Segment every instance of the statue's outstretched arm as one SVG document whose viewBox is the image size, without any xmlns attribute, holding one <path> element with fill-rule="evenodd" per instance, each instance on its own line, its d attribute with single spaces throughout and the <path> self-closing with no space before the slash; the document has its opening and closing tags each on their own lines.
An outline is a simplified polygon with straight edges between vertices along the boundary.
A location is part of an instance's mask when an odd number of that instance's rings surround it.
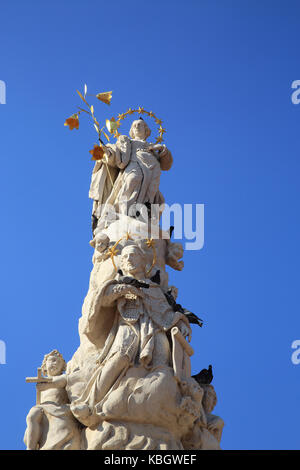
<svg viewBox="0 0 300 470">
<path fill-rule="evenodd" d="M 130 297 L 135 296 L 135 298 L 144 296 L 143 292 L 139 289 L 131 285 L 121 284 L 113 284 L 115 285 L 111 285 L 105 290 L 105 294 L 103 296 L 101 304 L 106 307 L 111 306 L 121 297 L 125 297 L 128 296 Z"/>
</svg>

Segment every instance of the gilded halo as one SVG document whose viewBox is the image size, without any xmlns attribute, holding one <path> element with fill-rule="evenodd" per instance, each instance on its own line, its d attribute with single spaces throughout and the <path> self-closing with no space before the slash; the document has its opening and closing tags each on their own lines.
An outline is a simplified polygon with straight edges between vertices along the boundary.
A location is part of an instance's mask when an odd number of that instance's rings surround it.
<svg viewBox="0 0 300 470">
<path fill-rule="evenodd" d="M 147 111 L 142 107 L 138 107 L 140 108 L 134 109 L 129 108 L 125 113 L 119 114 L 117 119 L 113 118 L 110 120 L 106 120 L 106 126 L 111 134 L 113 134 L 117 139 L 121 134 L 117 131 L 121 125 L 121 121 L 122 121 L 128 116 L 137 113 L 140 115 L 145 115 L 154 119 L 156 124 L 158 125 L 158 135 L 155 143 L 160 143 L 164 140 L 163 137 L 167 130 L 162 126 L 163 121 L 158 118 L 152 111 Z"/>
</svg>

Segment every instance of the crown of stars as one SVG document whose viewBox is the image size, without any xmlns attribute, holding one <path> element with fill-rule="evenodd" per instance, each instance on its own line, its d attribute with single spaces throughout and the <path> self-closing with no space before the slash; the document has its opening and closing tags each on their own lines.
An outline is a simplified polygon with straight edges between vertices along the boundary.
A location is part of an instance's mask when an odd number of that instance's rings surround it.
<svg viewBox="0 0 300 470">
<path fill-rule="evenodd" d="M 125 113 L 122 113 L 118 114 L 118 117 L 116 121 L 113 117 L 111 121 L 115 122 L 115 126 L 118 128 L 120 127 L 121 123 L 126 117 L 135 113 L 137 113 L 140 115 L 144 115 L 154 119 L 155 123 L 159 126 L 158 129 L 158 135 L 156 138 L 156 142 L 154 143 L 159 143 L 163 142 L 164 138 L 163 137 L 166 132 L 166 129 L 162 127 L 162 125 L 163 121 L 157 118 L 157 116 L 151 111 L 146 111 L 143 107 L 139 107 L 136 109 L 129 108 Z M 120 134 L 117 129 L 113 129 L 112 133 L 117 139 L 120 135 Z"/>
</svg>

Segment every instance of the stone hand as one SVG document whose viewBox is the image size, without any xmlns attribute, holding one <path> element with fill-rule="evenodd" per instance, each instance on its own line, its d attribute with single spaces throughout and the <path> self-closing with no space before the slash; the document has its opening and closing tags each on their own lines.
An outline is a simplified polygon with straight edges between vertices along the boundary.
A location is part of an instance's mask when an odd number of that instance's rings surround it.
<svg viewBox="0 0 300 470">
<path fill-rule="evenodd" d="M 190 342 L 191 340 L 191 336 L 192 332 L 191 329 L 184 321 L 180 320 L 177 325 L 181 333 L 185 338 L 188 337 L 188 341 Z"/>
<path fill-rule="evenodd" d="M 129 286 L 124 286 L 123 295 L 131 294 L 136 296 L 143 297 L 144 294 L 143 293 L 141 290 L 131 285 Z"/>
<path fill-rule="evenodd" d="M 135 287 L 131 285 L 119 285 L 114 287 L 114 292 L 117 293 L 121 294 L 122 296 L 133 295 L 141 297 L 145 296 L 144 295 L 142 290 Z"/>
</svg>

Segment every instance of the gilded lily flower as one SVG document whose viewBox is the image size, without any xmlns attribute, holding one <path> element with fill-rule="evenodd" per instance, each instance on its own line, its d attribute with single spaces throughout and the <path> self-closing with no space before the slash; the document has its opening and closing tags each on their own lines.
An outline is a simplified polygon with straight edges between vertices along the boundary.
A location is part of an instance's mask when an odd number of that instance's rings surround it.
<svg viewBox="0 0 300 470">
<path fill-rule="evenodd" d="M 106 122 L 106 126 L 109 132 L 112 134 L 118 129 L 119 125 L 119 124 L 115 119 L 113 116 L 109 121 L 107 118 Z"/>
<path fill-rule="evenodd" d="M 102 159 L 104 155 L 104 151 L 102 147 L 98 145 L 95 144 L 93 149 L 88 152 L 92 155 L 92 160 L 93 160 L 97 161 Z"/>
<path fill-rule="evenodd" d="M 78 114 L 73 114 L 72 116 L 65 120 L 64 126 L 69 126 L 69 129 L 72 130 L 75 128 L 78 129 L 79 127 L 79 118 Z"/>
<path fill-rule="evenodd" d="M 96 96 L 99 100 L 109 105 L 111 105 L 110 104 L 112 97 L 112 91 L 110 91 L 108 92 L 98 93 Z"/>
</svg>

